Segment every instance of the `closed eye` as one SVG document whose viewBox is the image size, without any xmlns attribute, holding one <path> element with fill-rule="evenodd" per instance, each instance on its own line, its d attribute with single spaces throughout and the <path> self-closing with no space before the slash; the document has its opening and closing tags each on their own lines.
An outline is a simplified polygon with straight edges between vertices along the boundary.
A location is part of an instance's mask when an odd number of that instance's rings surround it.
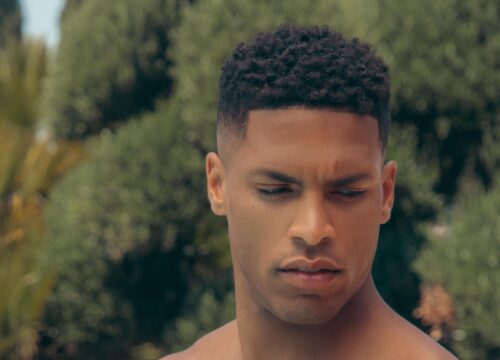
<svg viewBox="0 0 500 360">
<path fill-rule="evenodd" d="M 283 187 L 279 187 L 275 188 L 257 188 L 257 190 L 261 196 L 268 198 L 277 198 L 284 195 L 285 194 L 290 193 L 293 191 L 289 188 Z"/>
<path fill-rule="evenodd" d="M 294 192 L 294 190 L 288 187 L 273 187 L 271 188 L 257 188 L 259 195 L 266 198 L 281 198 L 289 194 Z M 337 190 L 332 192 L 333 195 L 337 195 L 347 200 L 354 200 L 360 198 L 364 195 L 366 190 L 358 190 L 346 189 L 344 190 Z"/>
<path fill-rule="evenodd" d="M 365 191 L 366 190 L 353 190 L 348 189 L 344 190 L 338 190 L 334 192 L 334 193 L 346 198 L 347 199 L 355 199 L 360 197 L 364 195 Z"/>
</svg>

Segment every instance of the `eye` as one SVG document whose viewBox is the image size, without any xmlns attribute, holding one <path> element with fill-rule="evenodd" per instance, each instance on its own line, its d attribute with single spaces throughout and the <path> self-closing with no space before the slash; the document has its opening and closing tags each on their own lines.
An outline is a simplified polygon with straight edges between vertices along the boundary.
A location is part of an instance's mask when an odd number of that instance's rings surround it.
<svg viewBox="0 0 500 360">
<path fill-rule="evenodd" d="M 257 188 L 258 194 L 266 198 L 278 198 L 288 193 L 290 193 L 293 191 L 289 188 L 283 187 L 278 187 L 274 188 Z"/>
<path fill-rule="evenodd" d="M 344 190 L 338 190 L 334 192 L 334 193 L 339 195 L 349 200 L 353 200 L 359 198 L 363 196 L 365 192 L 365 190 L 355 190 L 348 189 Z"/>
</svg>

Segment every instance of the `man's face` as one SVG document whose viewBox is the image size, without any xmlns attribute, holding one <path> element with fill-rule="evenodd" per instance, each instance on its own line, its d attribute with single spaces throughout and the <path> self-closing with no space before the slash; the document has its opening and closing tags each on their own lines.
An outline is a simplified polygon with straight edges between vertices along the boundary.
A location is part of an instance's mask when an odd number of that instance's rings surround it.
<svg viewBox="0 0 500 360">
<path fill-rule="evenodd" d="M 294 324 L 321 324 L 332 320 L 346 304 L 355 299 L 360 289 L 370 278 L 372 264 L 376 249 L 380 225 L 389 219 L 393 196 L 396 167 L 394 161 L 384 165 L 379 141 L 378 126 L 375 118 L 328 110 L 292 108 L 280 110 L 262 110 L 249 112 L 246 137 L 235 145 L 236 140 L 219 139 L 220 157 L 214 153 L 207 155 L 207 173 L 209 197 L 215 214 L 227 216 L 229 235 L 236 283 L 237 299 L 243 297 L 261 310 L 266 310 L 278 318 Z"/>
</svg>

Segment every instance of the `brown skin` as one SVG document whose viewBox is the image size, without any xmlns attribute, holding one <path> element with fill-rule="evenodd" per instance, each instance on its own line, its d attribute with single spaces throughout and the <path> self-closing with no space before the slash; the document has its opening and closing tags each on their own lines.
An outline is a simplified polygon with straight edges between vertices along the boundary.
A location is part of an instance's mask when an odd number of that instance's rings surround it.
<svg viewBox="0 0 500 360">
<path fill-rule="evenodd" d="M 218 141 L 219 154 L 207 154 L 206 166 L 209 198 L 213 213 L 227 217 L 235 281 L 237 319 L 204 337 L 189 349 L 163 359 L 243 359 L 247 360 L 296 359 L 455 359 L 452 355 L 389 308 L 380 297 L 373 283 L 371 271 L 377 245 L 380 225 L 389 220 L 394 198 L 394 187 L 397 167 L 394 161 L 384 162 L 376 120 L 372 117 L 328 110 L 291 109 L 250 111 L 245 140 L 219 132 Z M 310 261 L 325 259 L 339 268 L 334 280 L 315 289 L 303 288 L 287 282 L 283 269 L 291 259 Z"/>
</svg>

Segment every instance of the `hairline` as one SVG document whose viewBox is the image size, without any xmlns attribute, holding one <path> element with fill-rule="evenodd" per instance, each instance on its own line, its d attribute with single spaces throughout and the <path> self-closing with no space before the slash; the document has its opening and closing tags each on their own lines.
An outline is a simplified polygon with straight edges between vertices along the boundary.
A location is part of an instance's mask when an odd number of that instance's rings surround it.
<svg viewBox="0 0 500 360">
<path fill-rule="evenodd" d="M 382 155 L 385 155 L 388 145 L 389 130 L 390 122 L 388 122 L 385 139 L 382 132 L 381 123 L 384 119 L 377 118 L 370 114 L 363 114 L 354 112 L 349 109 L 344 107 L 320 106 L 314 106 L 303 104 L 299 105 L 289 105 L 274 107 L 266 107 L 250 109 L 245 112 L 244 116 L 238 117 L 241 126 L 233 126 L 233 128 L 227 126 L 226 123 L 235 123 L 231 121 L 223 121 L 231 116 L 229 116 L 218 113 L 216 130 L 217 142 L 217 148 L 219 152 L 219 137 L 230 137 L 236 140 L 240 143 L 245 140 L 248 126 L 249 114 L 253 111 L 293 110 L 294 109 L 317 110 L 324 110 L 362 116 L 368 116 L 372 118 L 377 122 L 378 136 L 378 142 Z"/>
</svg>

